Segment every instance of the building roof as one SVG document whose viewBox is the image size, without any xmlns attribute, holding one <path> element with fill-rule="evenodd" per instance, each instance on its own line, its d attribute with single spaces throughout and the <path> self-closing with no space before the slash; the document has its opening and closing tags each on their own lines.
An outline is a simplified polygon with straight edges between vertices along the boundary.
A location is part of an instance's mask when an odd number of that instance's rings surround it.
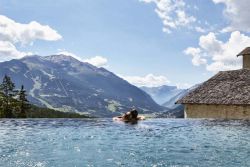
<svg viewBox="0 0 250 167">
<path fill-rule="evenodd" d="M 246 48 L 237 55 L 237 58 L 239 56 L 250 55 L 250 47 L 248 47 Z"/>
<path fill-rule="evenodd" d="M 237 70 L 220 72 L 210 79 L 199 86 L 184 97 L 177 101 L 178 104 L 210 104 L 233 105 L 250 105 L 250 70 L 248 69 L 239 69 L 241 70 Z"/>
</svg>

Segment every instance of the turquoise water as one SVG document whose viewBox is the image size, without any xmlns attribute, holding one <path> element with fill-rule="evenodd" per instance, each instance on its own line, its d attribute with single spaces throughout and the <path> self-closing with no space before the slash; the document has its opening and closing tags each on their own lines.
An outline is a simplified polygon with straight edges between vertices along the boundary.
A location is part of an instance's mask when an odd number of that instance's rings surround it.
<svg viewBox="0 0 250 167">
<path fill-rule="evenodd" d="M 133 125 L 114 122 L 110 119 L 82 119 L 77 120 L 63 119 L 54 120 L 44 119 L 39 119 L 35 120 L 0 120 L 0 167 L 75 167 L 96 166 L 100 167 L 125 166 L 137 167 L 136 166 L 156 167 L 160 166 L 181 167 L 205 166 L 209 167 L 220 166 L 230 167 L 241 166 L 250 166 L 250 122 L 242 121 L 191 120 L 157 119 L 150 119 Z"/>
</svg>

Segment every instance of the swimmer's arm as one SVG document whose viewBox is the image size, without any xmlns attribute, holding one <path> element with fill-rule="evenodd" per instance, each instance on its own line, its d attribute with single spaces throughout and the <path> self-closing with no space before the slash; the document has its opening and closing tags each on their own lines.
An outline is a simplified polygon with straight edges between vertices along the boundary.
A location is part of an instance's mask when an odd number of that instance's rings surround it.
<svg viewBox="0 0 250 167">
<path fill-rule="evenodd" d="M 120 120 L 124 117 L 121 116 L 117 116 L 119 117 L 114 117 L 113 120 Z"/>
<path fill-rule="evenodd" d="M 144 116 L 140 116 L 139 115 L 138 120 L 145 120 L 145 117 Z"/>
</svg>

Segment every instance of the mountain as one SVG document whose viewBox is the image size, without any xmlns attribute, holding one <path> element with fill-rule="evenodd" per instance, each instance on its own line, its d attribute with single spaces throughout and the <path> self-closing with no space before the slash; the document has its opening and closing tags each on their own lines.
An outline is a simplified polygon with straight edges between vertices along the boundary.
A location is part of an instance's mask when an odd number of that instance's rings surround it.
<svg viewBox="0 0 250 167">
<path fill-rule="evenodd" d="M 172 86 L 162 85 L 164 86 L 156 87 L 140 87 L 141 89 L 147 93 L 160 105 L 161 105 L 166 102 L 168 101 L 175 96 L 176 96 L 185 90 L 181 89 L 178 89 L 176 86 Z"/>
<path fill-rule="evenodd" d="M 44 107 L 40 107 L 30 103 L 26 101 L 26 105 L 24 106 L 22 106 L 22 103 L 21 103 L 19 98 L 16 97 L 6 97 L 1 91 L 0 93 L 0 119 L 5 118 L 24 118 L 91 118 L 91 117 L 83 115 L 83 114 L 71 112 L 64 112 L 51 109 Z M 12 102 L 10 103 L 9 104 L 9 110 L 6 110 L 5 102 L 4 104 L 3 102 L 8 99 L 7 98 Z M 26 108 L 24 113 L 21 114 L 21 107 L 24 107 Z M 8 113 L 8 115 L 5 114 Z"/>
<path fill-rule="evenodd" d="M 8 61 L 0 63 L 0 79 L 6 74 L 9 75 L 19 88 L 23 83 L 28 93 L 28 97 L 29 101 L 36 105 L 43 106 L 53 109 L 68 112 L 77 112 L 90 115 L 90 116 L 107 117 L 117 115 L 134 107 L 138 109 L 143 113 L 149 113 L 162 111 L 164 108 L 155 103 L 149 95 L 138 88 L 130 84 L 126 81 L 120 78 L 111 72 L 103 68 L 98 68 L 90 64 L 79 61 L 73 57 L 62 55 L 53 55 L 49 56 L 29 56 L 21 59 Z"/>
<path fill-rule="evenodd" d="M 178 100 L 186 95 L 190 92 L 197 88 L 200 84 L 197 84 L 188 89 L 184 89 L 180 92 L 174 96 L 164 103 L 162 105 L 168 108 L 172 109 L 177 108 L 175 107 L 179 105 L 177 104 L 175 104 Z"/>
<path fill-rule="evenodd" d="M 167 111 L 162 113 L 158 113 L 156 117 L 159 118 L 184 118 L 184 105 L 176 105 L 174 108 L 170 109 Z"/>
<path fill-rule="evenodd" d="M 171 109 L 175 108 L 177 104 L 175 104 L 177 100 L 181 98 L 187 94 L 190 90 L 188 89 L 184 89 L 186 90 L 183 90 L 169 99 L 169 100 L 162 104 L 162 106 L 163 106 L 167 107 Z"/>
<path fill-rule="evenodd" d="M 169 110 L 165 112 L 160 114 L 159 117 L 168 117 L 183 118 L 184 116 L 184 105 L 180 104 L 175 104 L 179 99 L 186 95 L 190 92 L 197 88 L 200 84 L 198 84 L 188 89 L 185 89 L 181 91 L 181 92 L 174 96 L 166 102 L 162 104 L 164 105 L 162 106 L 169 108 Z"/>
</svg>

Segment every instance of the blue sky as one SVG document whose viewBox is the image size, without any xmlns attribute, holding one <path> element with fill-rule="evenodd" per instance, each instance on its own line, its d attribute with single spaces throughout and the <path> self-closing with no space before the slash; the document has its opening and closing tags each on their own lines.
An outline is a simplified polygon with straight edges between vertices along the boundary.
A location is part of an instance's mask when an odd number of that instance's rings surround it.
<svg viewBox="0 0 250 167">
<path fill-rule="evenodd" d="M 163 0 L 159 1 L 153 0 L 61 0 L 54 1 L 48 0 L 27 0 L 23 1 L 17 0 L 0 0 L 0 14 L 18 24 L 24 25 L 24 29 L 28 29 L 29 35 L 25 37 L 25 30 L 12 30 L 10 34 L 7 27 L 1 33 L 1 23 L 3 27 L 5 22 L 0 17 L 0 42 L 3 41 L 3 44 L 0 43 L 0 60 L 7 60 L 14 57 L 16 52 L 19 58 L 27 53 L 31 54 L 48 55 L 64 52 L 71 53 L 78 56 L 82 60 L 90 60 L 95 61 L 94 57 L 99 56 L 105 61 L 102 65 L 111 71 L 123 77 L 132 83 L 139 86 L 143 85 L 154 86 L 165 84 L 176 85 L 185 87 L 199 83 L 204 81 L 220 70 L 229 70 L 239 68 L 241 62 L 235 59 L 234 55 L 246 46 L 250 46 L 250 42 L 248 25 L 250 24 L 247 18 L 250 14 L 247 12 L 237 12 L 244 9 L 246 0 L 240 0 L 236 2 L 232 2 L 228 0 L 189 0 L 184 2 L 183 0 Z M 11 47 L 17 50 L 11 52 L 10 56 L 6 56 L 6 50 Z M 37 22 L 40 26 L 32 26 L 28 24 L 33 21 Z M 19 39 L 13 40 L 15 34 L 21 34 Z M 36 35 L 31 35 L 33 31 L 37 31 Z M 7 24 L 13 24 L 7 19 Z M 22 42 L 26 37 L 28 42 Z M 161 13 L 155 11 L 160 8 Z M 46 24 L 50 29 L 45 29 Z M 238 16 L 243 19 L 237 20 Z M 168 26 L 172 22 L 173 26 Z M 176 15 L 180 12 L 180 16 Z M 163 14 L 162 18 L 159 14 Z"/>
</svg>

